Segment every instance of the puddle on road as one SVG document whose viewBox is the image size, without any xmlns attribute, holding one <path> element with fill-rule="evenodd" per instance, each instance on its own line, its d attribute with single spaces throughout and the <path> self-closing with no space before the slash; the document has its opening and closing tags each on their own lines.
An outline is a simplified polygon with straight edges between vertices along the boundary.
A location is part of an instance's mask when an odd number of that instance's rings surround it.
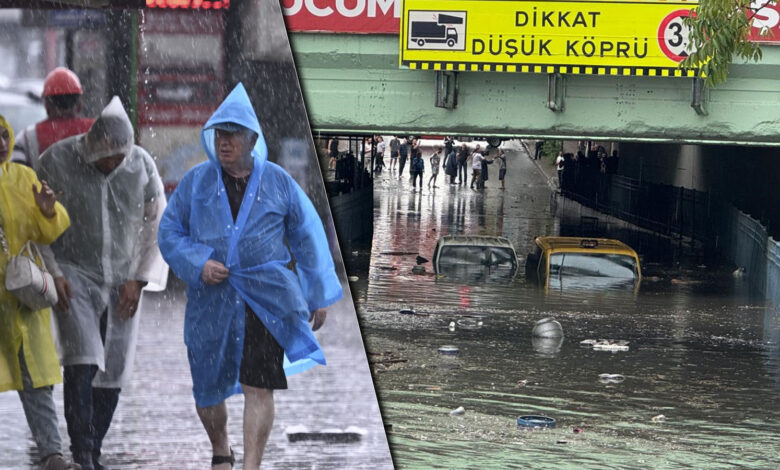
<svg viewBox="0 0 780 470">
<path fill-rule="evenodd" d="M 522 278 L 510 282 L 471 285 L 430 275 L 430 262 L 425 275 L 412 274 L 417 255 L 430 259 L 437 237 L 451 233 L 503 235 L 513 242 L 522 261 L 536 235 L 556 233 L 560 225 L 548 211 L 549 191 L 529 160 L 513 151 L 510 172 L 518 175 L 503 193 L 492 187 L 483 194 L 456 187 L 411 194 L 406 183 L 386 176 L 375 185 L 375 229 L 370 265 L 358 288 L 361 324 L 381 401 L 397 468 L 543 468 L 584 467 L 654 468 L 736 466 L 747 468 L 772 468 L 780 442 L 780 410 L 770 405 L 780 400 L 780 313 L 747 296 L 741 282 L 731 277 L 730 268 L 651 265 L 646 268 L 647 279 L 637 295 L 627 291 L 545 293 Z M 551 316 L 563 324 L 563 341 L 532 339 L 531 331 L 536 320 Z M 522 415 L 542 415 L 556 418 L 558 427 L 549 430 L 519 431 L 515 419 Z M 585 339 L 628 340 L 629 351 L 602 351 L 579 345 Z M 456 345 L 460 353 L 453 356 L 438 354 L 441 345 Z M 602 383 L 599 374 L 621 374 L 623 382 Z M 412 308 L 419 315 L 400 315 L 399 310 Z M 467 411 L 460 417 L 449 412 L 461 406 Z"/>
</svg>

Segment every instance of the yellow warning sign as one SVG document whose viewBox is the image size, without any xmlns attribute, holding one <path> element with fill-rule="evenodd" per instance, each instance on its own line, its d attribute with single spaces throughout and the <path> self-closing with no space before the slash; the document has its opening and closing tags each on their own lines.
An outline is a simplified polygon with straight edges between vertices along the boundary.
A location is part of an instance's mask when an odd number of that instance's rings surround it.
<svg viewBox="0 0 780 470">
<path fill-rule="evenodd" d="M 698 1 L 672 0 L 546 0 L 404 0 L 400 32 L 400 64 L 410 69 L 616 75 L 681 76 L 697 76 L 698 69 L 681 69 L 678 64 L 691 53 L 687 29 L 682 21 L 698 6 Z"/>
</svg>

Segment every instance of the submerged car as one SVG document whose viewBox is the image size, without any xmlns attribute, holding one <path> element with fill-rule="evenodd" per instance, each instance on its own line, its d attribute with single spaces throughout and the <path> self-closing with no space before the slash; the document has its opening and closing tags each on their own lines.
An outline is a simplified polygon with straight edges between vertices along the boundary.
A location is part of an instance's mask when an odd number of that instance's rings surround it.
<svg viewBox="0 0 780 470">
<path fill-rule="evenodd" d="M 554 289 L 575 288 L 591 289 L 627 287 L 637 289 L 641 280 L 641 269 L 638 255 L 631 247 L 618 240 L 598 238 L 562 237 L 543 236 L 535 238 L 536 250 L 526 258 L 526 274 L 546 288 Z"/>
<path fill-rule="evenodd" d="M 433 265 L 436 273 L 455 278 L 466 278 L 470 280 L 498 280 L 514 278 L 518 268 L 518 263 L 515 250 L 511 242 L 505 238 L 496 236 L 479 236 L 451 235 L 442 237 L 438 241 L 433 254 Z"/>
</svg>

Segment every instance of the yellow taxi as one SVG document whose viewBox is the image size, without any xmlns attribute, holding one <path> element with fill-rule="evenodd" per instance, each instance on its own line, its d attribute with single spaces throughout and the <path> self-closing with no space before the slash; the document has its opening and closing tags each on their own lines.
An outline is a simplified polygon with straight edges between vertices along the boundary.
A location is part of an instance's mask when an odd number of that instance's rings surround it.
<svg viewBox="0 0 780 470">
<path fill-rule="evenodd" d="M 637 289 L 642 279 L 640 261 L 636 251 L 621 241 L 613 239 L 549 236 L 535 238 L 536 251 L 526 257 L 526 274 L 547 289 L 594 289 L 628 287 Z"/>
</svg>

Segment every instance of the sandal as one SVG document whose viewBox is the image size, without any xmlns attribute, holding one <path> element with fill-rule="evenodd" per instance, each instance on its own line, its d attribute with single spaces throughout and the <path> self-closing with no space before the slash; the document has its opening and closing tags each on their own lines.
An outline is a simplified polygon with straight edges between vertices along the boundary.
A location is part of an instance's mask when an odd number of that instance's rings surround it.
<svg viewBox="0 0 780 470">
<path fill-rule="evenodd" d="M 231 446 L 230 451 L 231 456 L 213 456 L 211 463 L 212 467 L 216 465 L 226 464 L 230 464 L 231 468 L 234 466 L 235 460 L 235 455 L 233 450 Z"/>
</svg>

